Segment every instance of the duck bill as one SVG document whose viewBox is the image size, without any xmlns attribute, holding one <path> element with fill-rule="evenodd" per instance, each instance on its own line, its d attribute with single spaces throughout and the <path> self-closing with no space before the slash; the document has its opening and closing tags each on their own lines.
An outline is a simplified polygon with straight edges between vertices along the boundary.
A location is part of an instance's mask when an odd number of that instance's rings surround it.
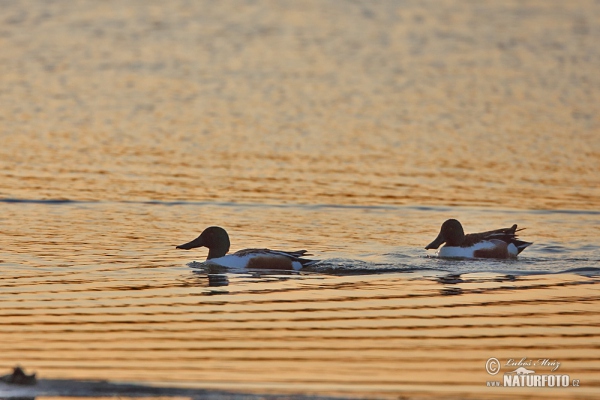
<svg viewBox="0 0 600 400">
<path fill-rule="evenodd" d="M 440 233 L 436 238 L 435 240 L 425 247 L 425 249 L 429 250 L 430 249 L 436 249 L 445 242 L 445 239 L 441 232 Z"/>
<path fill-rule="evenodd" d="M 204 246 L 204 242 L 201 237 L 199 237 L 187 243 L 177 246 L 176 245 L 176 249 L 183 249 L 187 250 L 195 248 Z"/>
</svg>

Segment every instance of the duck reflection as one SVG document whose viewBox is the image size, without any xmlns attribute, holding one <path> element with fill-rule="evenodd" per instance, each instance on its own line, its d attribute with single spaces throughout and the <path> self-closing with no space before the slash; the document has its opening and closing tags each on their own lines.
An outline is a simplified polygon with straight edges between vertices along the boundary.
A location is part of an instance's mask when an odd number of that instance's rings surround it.
<svg viewBox="0 0 600 400">
<path fill-rule="evenodd" d="M 226 274 L 207 274 L 208 282 L 208 286 L 211 287 L 217 287 L 228 286 L 229 284 L 229 280 Z"/>
<path fill-rule="evenodd" d="M 464 282 L 460 274 L 448 274 L 448 275 L 437 277 L 437 282 L 446 285 L 456 285 Z M 456 296 L 464 294 L 464 292 L 462 288 L 455 286 L 446 286 L 439 290 L 442 296 Z"/>
</svg>

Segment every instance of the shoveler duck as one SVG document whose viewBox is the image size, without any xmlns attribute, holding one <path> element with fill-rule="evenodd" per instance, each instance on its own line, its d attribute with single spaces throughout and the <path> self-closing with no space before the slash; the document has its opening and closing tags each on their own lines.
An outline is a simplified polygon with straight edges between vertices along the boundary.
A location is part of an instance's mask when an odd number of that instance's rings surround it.
<svg viewBox="0 0 600 400">
<path fill-rule="evenodd" d="M 511 258 L 515 258 L 527 247 L 533 243 L 519 240 L 515 233 L 523 229 L 517 230 L 516 224 L 509 228 L 505 228 L 479 233 L 465 234 L 461 223 L 455 219 L 449 219 L 442 224 L 440 232 L 436 239 L 424 248 L 427 249 L 438 249 L 441 244 L 446 243 L 438 252 L 438 257 L 459 258 L 498 258 L 502 259 Z"/>
<path fill-rule="evenodd" d="M 177 246 L 175 248 L 188 250 L 193 248 L 202 247 L 207 247 L 209 251 L 206 262 L 230 268 L 252 268 L 286 270 L 300 270 L 302 267 L 311 266 L 319 261 L 301 258 L 305 256 L 310 256 L 306 250 L 302 250 L 289 252 L 285 251 L 265 249 L 244 249 L 231 254 L 227 254 L 230 248 L 230 243 L 229 236 L 223 228 L 215 226 L 207 228 L 195 239 L 187 243 Z"/>
</svg>

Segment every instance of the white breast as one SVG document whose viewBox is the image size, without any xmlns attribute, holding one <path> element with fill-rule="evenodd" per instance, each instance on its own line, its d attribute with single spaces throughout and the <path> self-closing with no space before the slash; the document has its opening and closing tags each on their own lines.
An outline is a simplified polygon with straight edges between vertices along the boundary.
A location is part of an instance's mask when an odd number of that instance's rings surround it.
<svg viewBox="0 0 600 400">
<path fill-rule="evenodd" d="M 474 258 L 474 252 L 478 250 L 487 249 L 492 249 L 496 246 L 493 242 L 487 241 L 477 243 L 470 247 L 453 247 L 445 246 L 441 248 L 438 252 L 438 257 L 457 258 Z"/>
<path fill-rule="evenodd" d="M 206 262 L 230 268 L 240 269 L 245 268 L 248 263 L 248 260 L 254 255 L 250 254 L 242 256 L 230 255 L 226 255 L 222 257 L 218 258 L 214 258 L 206 261 Z"/>
</svg>

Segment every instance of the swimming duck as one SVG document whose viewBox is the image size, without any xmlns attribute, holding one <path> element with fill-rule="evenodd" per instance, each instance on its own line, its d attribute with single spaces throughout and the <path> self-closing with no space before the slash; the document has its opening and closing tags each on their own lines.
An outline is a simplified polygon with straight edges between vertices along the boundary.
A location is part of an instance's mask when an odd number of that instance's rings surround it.
<svg viewBox="0 0 600 400">
<path fill-rule="evenodd" d="M 230 244 L 229 236 L 224 228 L 213 226 L 205 229 L 199 237 L 187 243 L 177 246 L 175 248 L 188 250 L 193 248 L 202 247 L 207 247 L 209 251 L 206 262 L 215 264 L 230 268 L 254 268 L 288 270 L 298 270 L 304 267 L 312 265 L 319 261 L 302 258 L 304 256 L 309 256 L 306 250 L 292 251 L 292 252 L 264 249 L 244 249 L 228 255 Z"/>
<path fill-rule="evenodd" d="M 455 219 L 449 219 L 442 224 L 440 232 L 436 239 L 424 248 L 427 249 L 437 249 L 441 244 L 446 243 L 438 252 L 438 257 L 461 258 L 514 258 L 527 247 L 533 243 L 519 240 L 515 234 L 519 231 L 516 224 L 509 228 L 505 228 L 479 233 L 465 234 L 461 223 Z"/>
</svg>

